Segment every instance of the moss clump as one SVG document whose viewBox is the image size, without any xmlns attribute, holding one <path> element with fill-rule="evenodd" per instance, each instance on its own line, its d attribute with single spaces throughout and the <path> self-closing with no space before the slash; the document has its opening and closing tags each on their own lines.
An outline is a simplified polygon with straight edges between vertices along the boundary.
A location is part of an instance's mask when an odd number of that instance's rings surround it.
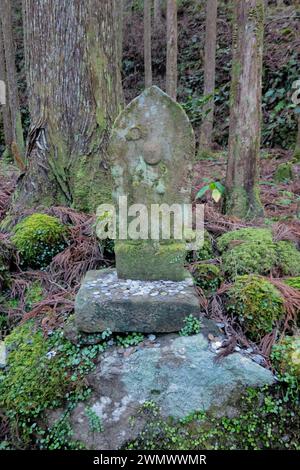
<svg viewBox="0 0 300 470">
<path fill-rule="evenodd" d="M 218 238 L 217 242 L 217 246 L 220 252 L 223 252 L 235 246 L 240 242 L 253 242 L 259 245 L 264 245 L 272 243 L 272 233 L 270 229 L 254 228 L 244 228 L 238 230 L 232 231 L 225 234 Z"/>
<path fill-rule="evenodd" d="M 278 368 L 281 374 L 291 376 L 289 377 L 294 377 L 299 380 L 300 378 L 300 335 L 298 334 L 294 336 L 287 336 L 282 340 L 278 344 L 274 345 L 272 352 L 272 357 L 274 362 Z"/>
<path fill-rule="evenodd" d="M 44 409 L 52 403 L 57 401 L 62 398 L 68 386 L 69 380 L 58 366 L 59 360 L 59 356 L 54 355 L 50 357 L 51 344 L 46 341 L 41 331 L 35 331 L 32 322 L 27 323 L 14 329 L 14 331 L 6 338 L 5 342 L 9 352 L 8 359 L 8 373 L 1 375 L 0 388 L 0 406 L 13 415 L 24 416 L 37 416 Z"/>
<path fill-rule="evenodd" d="M 238 277 L 235 283 L 228 293 L 229 300 L 227 306 L 228 310 L 237 316 L 251 339 L 258 340 L 266 334 L 272 331 L 277 322 L 284 314 L 283 300 L 279 291 L 268 281 L 262 277 L 253 275 L 247 276 Z"/>
<path fill-rule="evenodd" d="M 296 248 L 292 242 L 285 241 L 281 241 L 276 244 L 277 261 L 276 263 L 282 274 L 286 276 L 300 276 L 300 252 Z"/>
<path fill-rule="evenodd" d="M 238 275 L 249 274 L 269 274 L 272 270 L 276 269 L 286 276 L 297 276 L 300 272 L 300 253 L 291 242 L 283 241 L 277 242 L 273 242 L 271 230 L 267 229 L 253 228 L 246 228 L 227 233 L 219 238 L 217 244 L 218 248 L 222 253 L 223 271 L 232 278 Z"/>
<path fill-rule="evenodd" d="M 244 242 L 225 252 L 222 256 L 223 268 L 224 272 L 232 278 L 238 275 L 249 274 L 253 273 L 258 274 L 269 274 L 276 262 L 276 254 L 275 245 L 271 243 L 267 244 L 258 244 L 254 242 Z"/>
<path fill-rule="evenodd" d="M 45 214 L 35 213 L 25 218 L 15 226 L 13 230 L 14 234 L 12 240 L 20 254 L 22 263 L 27 266 L 34 268 L 42 268 L 47 266 L 55 255 L 64 249 L 66 243 L 65 242 L 66 229 L 57 218 Z"/>
<path fill-rule="evenodd" d="M 9 419 L 12 428 L 16 427 L 23 442 L 28 442 L 32 434 L 37 432 L 37 425 L 36 421 L 46 409 L 53 409 L 66 404 L 83 394 L 86 389 L 85 375 L 95 366 L 94 361 L 98 354 L 104 350 L 104 346 L 100 344 L 86 347 L 75 346 L 65 338 L 62 331 L 57 331 L 46 339 L 42 332 L 36 329 L 33 322 L 28 322 L 15 328 L 11 334 L 6 337 L 5 341 L 8 352 L 8 363 L 5 371 L 0 373 L 0 407 Z"/>
<path fill-rule="evenodd" d="M 284 163 L 280 164 L 277 168 L 274 176 L 274 180 L 278 183 L 284 183 L 289 181 L 293 179 L 294 175 L 293 170 L 292 163 L 288 162 L 290 163 Z"/>
<path fill-rule="evenodd" d="M 210 293 L 218 289 L 220 285 L 222 280 L 221 271 L 219 267 L 213 264 L 200 264 L 196 266 L 193 274 L 196 280 L 196 284 L 207 293 Z"/>
<path fill-rule="evenodd" d="M 300 275 L 299 277 L 295 277 L 287 279 L 284 280 L 284 283 L 291 287 L 295 288 L 300 290 Z"/>
</svg>

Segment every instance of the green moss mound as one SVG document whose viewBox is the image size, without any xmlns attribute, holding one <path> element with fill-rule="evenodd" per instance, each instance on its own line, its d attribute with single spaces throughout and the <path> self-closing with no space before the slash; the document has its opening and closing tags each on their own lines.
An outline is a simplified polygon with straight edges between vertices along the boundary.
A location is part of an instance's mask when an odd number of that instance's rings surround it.
<svg viewBox="0 0 300 470">
<path fill-rule="evenodd" d="M 46 341 L 41 331 L 34 331 L 33 323 L 30 322 L 18 327 L 6 338 L 5 342 L 9 352 L 8 359 L 8 373 L 1 375 L 0 388 L 0 406 L 18 416 L 35 416 L 39 415 L 41 411 L 54 402 L 56 402 L 62 398 L 68 386 L 69 381 L 59 366 L 59 362 L 60 356 L 53 353 L 53 358 L 50 352 L 51 348 L 51 344 Z"/>
<path fill-rule="evenodd" d="M 223 270 L 229 277 L 234 278 L 239 275 L 252 274 L 268 275 L 274 270 L 285 276 L 296 276 L 300 274 L 300 253 L 296 248 L 293 243 L 286 241 L 273 242 L 271 230 L 258 228 L 246 228 L 226 233 L 218 239 L 217 244 L 219 250 L 222 254 Z"/>
<path fill-rule="evenodd" d="M 229 300 L 227 306 L 228 310 L 238 317 L 246 332 L 252 340 L 257 341 L 272 330 L 275 326 L 277 321 L 283 317 L 284 311 L 283 300 L 279 291 L 268 281 L 261 276 L 249 275 L 245 275 L 237 278 L 235 283 L 228 293 Z"/>
<path fill-rule="evenodd" d="M 57 218 L 45 214 L 35 213 L 25 218 L 14 227 L 13 232 L 12 240 L 20 254 L 22 263 L 26 266 L 34 268 L 42 268 L 47 266 L 55 255 L 64 249 L 66 243 L 65 241 L 66 229 Z"/>
<path fill-rule="evenodd" d="M 255 242 L 246 242 L 238 245 L 224 253 L 222 257 L 223 267 L 224 272 L 232 278 L 238 275 L 250 274 L 253 273 L 262 275 L 270 273 L 270 272 L 276 263 L 277 257 L 275 248 L 275 244 L 271 243 L 265 244 L 259 244 Z"/>
<path fill-rule="evenodd" d="M 296 248 L 292 242 L 285 241 L 281 241 L 276 244 L 277 261 L 276 263 L 282 274 L 286 276 L 300 276 L 300 252 Z"/>
<path fill-rule="evenodd" d="M 282 374 L 287 376 L 294 377 L 298 380 L 300 380 L 300 334 L 293 336 L 287 336 L 282 340 L 278 344 L 274 345 L 272 352 L 272 358 L 274 362 L 277 366 L 279 370 Z"/>
<path fill-rule="evenodd" d="M 218 251 L 223 252 L 235 246 L 240 242 L 251 242 L 256 243 L 260 245 L 264 245 L 273 242 L 271 229 L 259 228 L 244 228 L 228 232 L 218 238 L 217 243 Z"/>
<path fill-rule="evenodd" d="M 218 289 L 220 285 L 222 280 L 222 276 L 221 271 L 219 267 L 213 264 L 201 264 L 197 265 L 193 274 L 196 281 L 196 284 L 208 294 Z"/>
<path fill-rule="evenodd" d="M 88 346 L 74 345 L 64 337 L 63 331 L 59 330 L 49 336 L 45 337 L 42 331 L 38 330 L 33 322 L 27 322 L 17 327 L 13 331 L 5 340 L 8 353 L 8 361 L 6 369 L 0 372 L 0 408 L 10 420 L 11 427 L 17 429 L 17 433 L 24 443 L 28 443 L 33 433 L 44 434 L 41 429 L 37 432 L 38 427 L 37 420 L 42 417 L 45 410 L 67 405 L 71 407 L 77 400 L 81 400 L 87 389 L 85 377 L 95 366 L 95 359 L 104 349 L 104 345 L 100 344 Z"/>
</svg>

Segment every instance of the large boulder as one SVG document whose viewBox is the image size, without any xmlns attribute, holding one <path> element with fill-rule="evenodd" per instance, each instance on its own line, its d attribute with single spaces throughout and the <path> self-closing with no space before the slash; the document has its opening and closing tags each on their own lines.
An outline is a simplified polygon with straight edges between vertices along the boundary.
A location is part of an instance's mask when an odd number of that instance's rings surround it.
<svg viewBox="0 0 300 470">
<path fill-rule="evenodd" d="M 90 402 L 78 404 L 71 414 L 71 422 L 75 439 L 82 441 L 88 449 L 119 449 L 129 441 L 134 440 L 143 429 L 147 420 L 147 413 L 142 413 L 141 408 L 146 404 L 156 403 L 160 408 L 162 417 L 182 418 L 196 411 L 205 411 L 215 416 L 233 416 L 238 413 L 241 393 L 248 387 L 257 387 L 273 383 L 274 379 L 272 373 L 255 363 L 249 358 L 239 353 L 235 353 L 216 362 L 216 355 L 203 333 L 194 336 L 182 337 L 173 334 L 160 336 L 155 342 L 147 341 L 140 347 L 127 349 L 113 348 L 101 356 L 101 361 L 88 378 L 92 391 Z M 97 433 L 90 429 L 89 418 L 91 411 L 101 419 L 103 431 Z M 57 412 L 49 416 L 52 425 L 59 416 Z"/>
</svg>

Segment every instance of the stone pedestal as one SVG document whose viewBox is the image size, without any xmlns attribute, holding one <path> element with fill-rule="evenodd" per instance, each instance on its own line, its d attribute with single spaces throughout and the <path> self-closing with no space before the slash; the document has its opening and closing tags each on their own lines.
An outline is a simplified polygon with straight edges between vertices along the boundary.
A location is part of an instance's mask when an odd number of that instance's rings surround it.
<svg viewBox="0 0 300 470">
<path fill-rule="evenodd" d="M 186 281 L 176 282 L 163 280 L 159 281 L 147 281 L 123 279 L 118 279 L 116 269 L 105 269 L 104 270 L 88 272 L 77 295 L 75 305 L 76 323 L 79 330 L 88 333 L 101 332 L 108 328 L 113 332 L 165 333 L 178 331 L 183 327 L 185 317 L 189 315 L 199 316 L 199 303 L 193 287 L 193 282 L 188 273 Z"/>
</svg>

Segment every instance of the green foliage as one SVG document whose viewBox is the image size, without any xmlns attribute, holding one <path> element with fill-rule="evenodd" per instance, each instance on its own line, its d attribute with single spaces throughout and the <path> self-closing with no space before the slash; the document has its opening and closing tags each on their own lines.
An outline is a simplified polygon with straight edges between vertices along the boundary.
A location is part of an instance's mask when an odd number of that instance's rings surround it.
<svg viewBox="0 0 300 470">
<path fill-rule="evenodd" d="M 214 418 L 200 411 L 178 421 L 171 419 L 166 420 L 161 417 L 159 407 L 155 406 L 149 407 L 145 410 L 141 408 L 141 413 L 146 413 L 148 422 L 145 428 L 136 441 L 128 444 L 127 449 L 162 450 L 251 450 L 280 449 L 299 450 L 300 409 L 299 396 L 292 396 L 289 384 L 281 380 L 274 386 L 257 390 L 249 389 L 241 399 L 241 408 L 238 416 L 230 418 L 228 417 Z M 289 396 L 289 401 L 285 398 Z"/>
<path fill-rule="evenodd" d="M 289 286 L 300 290 L 300 276 L 296 277 L 287 279 L 284 279 L 285 284 L 289 285 Z"/>
<path fill-rule="evenodd" d="M 118 336 L 116 337 L 116 341 L 117 345 L 122 347 L 125 348 L 136 346 L 144 340 L 144 335 L 140 333 L 130 333 L 130 334 L 123 336 Z"/>
<path fill-rule="evenodd" d="M 276 324 L 276 322 L 282 318 L 284 314 L 283 300 L 279 291 L 268 281 L 262 277 L 253 275 L 237 277 L 235 284 L 228 290 L 228 300 L 227 309 L 237 316 L 245 331 L 252 340 L 257 341 L 266 334 L 272 331 Z"/>
<path fill-rule="evenodd" d="M 274 179 L 277 183 L 283 183 L 288 182 L 293 179 L 294 176 L 292 163 L 288 162 L 287 163 L 283 163 L 279 164 L 275 172 Z"/>
<path fill-rule="evenodd" d="M 182 103 L 182 106 L 187 114 L 192 124 L 196 125 L 201 123 L 201 122 L 207 115 L 210 111 L 210 109 L 204 109 L 204 106 L 212 100 L 213 96 L 212 94 L 204 96 L 188 95 L 185 102 Z"/>
<path fill-rule="evenodd" d="M 47 429 L 43 429 L 37 426 L 32 429 L 37 436 L 37 441 L 39 449 L 44 450 L 79 450 L 84 448 L 82 444 L 73 440 L 73 433 L 69 418 L 69 412 L 65 412 L 54 424 L 54 425 Z"/>
<path fill-rule="evenodd" d="M 294 110 L 295 106 L 292 102 L 291 97 L 293 90 L 292 85 L 299 77 L 299 66 L 298 68 L 299 59 L 295 52 L 286 63 L 281 66 L 276 68 L 276 71 L 265 68 L 264 75 L 263 105 L 265 120 L 262 133 L 263 145 L 267 147 L 274 147 L 279 146 L 285 148 L 293 147 L 296 139 L 297 124 Z"/>
<path fill-rule="evenodd" d="M 90 407 L 88 407 L 87 409 L 86 407 L 85 413 L 88 419 L 89 423 L 90 430 L 94 433 L 99 433 L 103 432 L 103 426 L 101 420 L 94 410 Z"/>
<path fill-rule="evenodd" d="M 205 230 L 204 234 L 204 238 L 203 245 L 197 252 L 188 252 L 187 255 L 187 260 L 188 262 L 197 261 L 203 261 L 208 260 L 214 258 L 214 254 L 212 244 L 212 238 L 210 234 Z"/>
<path fill-rule="evenodd" d="M 209 294 L 210 293 L 217 290 L 220 285 L 222 280 L 221 271 L 218 265 L 210 264 L 198 264 L 195 268 L 193 275 L 196 280 L 196 284 L 202 289 Z"/>
<path fill-rule="evenodd" d="M 28 440 L 35 426 L 36 420 L 47 408 L 52 409 L 62 406 L 65 401 L 69 401 L 79 394 L 83 393 L 86 388 L 84 377 L 94 366 L 94 360 L 104 349 L 104 344 L 82 347 L 74 345 L 64 338 L 62 331 L 57 331 L 47 338 L 44 337 L 41 331 L 35 329 L 33 322 L 28 322 L 14 329 L 5 340 L 9 353 L 7 371 L 0 373 L 0 406 L 5 412 L 13 425 L 18 426 L 19 433 L 24 440 Z"/>
<path fill-rule="evenodd" d="M 179 331 L 180 336 L 189 336 L 197 334 L 199 334 L 202 326 L 201 321 L 193 315 L 188 315 L 184 320 L 184 327 Z"/>
<path fill-rule="evenodd" d="M 204 196 L 206 192 L 210 191 L 213 199 L 217 204 L 225 193 L 225 187 L 218 181 L 215 182 L 212 182 L 202 187 L 198 192 L 196 196 L 196 199 L 200 199 Z"/>
<path fill-rule="evenodd" d="M 22 263 L 33 268 L 42 268 L 47 266 L 54 256 L 65 248 L 65 239 L 66 231 L 65 227 L 61 224 L 57 218 L 43 214 L 35 213 L 25 218 L 14 227 L 13 232 L 12 240 L 19 252 L 21 256 Z"/>
</svg>

